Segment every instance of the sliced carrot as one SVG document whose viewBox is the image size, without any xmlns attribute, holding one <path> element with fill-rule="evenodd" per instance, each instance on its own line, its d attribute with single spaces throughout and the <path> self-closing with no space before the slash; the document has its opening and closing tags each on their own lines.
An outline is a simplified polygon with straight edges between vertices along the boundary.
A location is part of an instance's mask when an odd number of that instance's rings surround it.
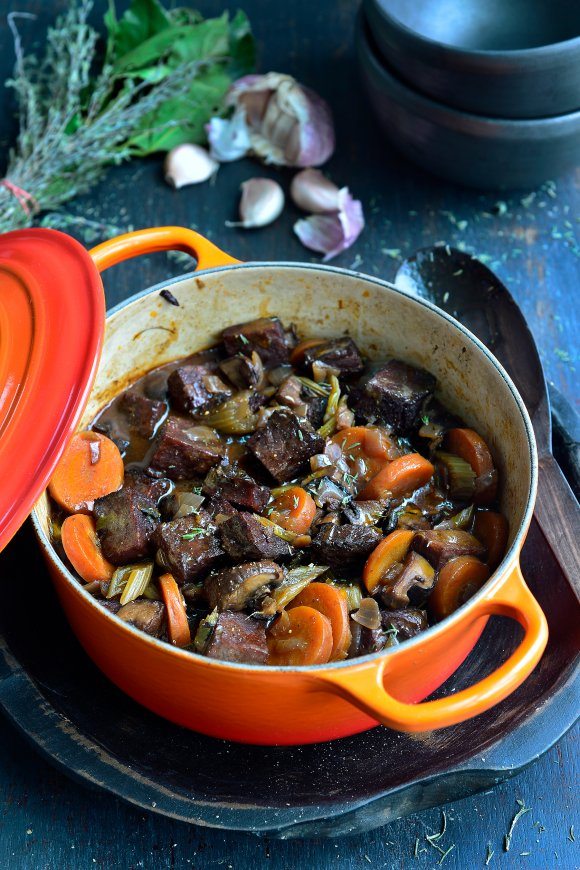
<svg viewBox="0 0 580 870">
<path fill-rule="evenodd" d="M 70 513 L 90 511 L 96 499 L 119 489 L 123 485 L 124 469 L 122 457 L 115 443 L 102 434 L 91 431 L 76 433 L 68 444 L 54 472 L 48 487 L 50 494 L 58 504 Z"/>
<path fill-rule="evenodd" d="M 268 664 L 282 666 L 295 666 L 321 664 L 329 661 L 333 647 L 333 639 L 331 623 L 320 611 L 308 606 L 299 606 L 283 612 L 269 631 L 267 640 L 269 653 Z"/>
<path fill-rule="evenodd" d="M 346 598 L 340 590 L 326 583 L 320 582 L 311 582 L 290 604 L 288 609 L 293 609 L 298 606 L 312 607 L 327 617 L 330 622 L 332 630 L 333 643 L 330 661 L 339 661 L 346 658 L 352 638 L 349 623 L 349 616 Z"/>
<path fill-rule="evenodd" d="M 395 459 L 383 468 L 379 473 L 375 475 L 360 493 L 358 497 L 364 500 L 380 499 L 390 495 L 397 498 L 409 495 L 415 490 L 423 486 L 430 480 L 434 473 L 434 466 L 426 459 L 418 453 L 410 453 Z"/>
<path fill-rule="evenodd" d="M 487 552 L 487 562 L 491 571 L 494 571 L 500 563 L 505 553 L 507 546 L 509 526 L 506 518 L 500 513 L 489 511 L 477 511 L 474 524 L 474 535 L 485 545 Z"/>
<path fill-rule="evenodd" d="M 300 535 L 306 534 L 309 530 L 316 513 L 316 504 L 308 492 L 300 486 L 291 486 L 279 494 L 270 506 L 272 510 L 268 512 L 268 519 L 285 529 Z"/>
<path fill-rule="evenodd" d="M 455 611 L 477 592 L 489 577 L 489 567 L 474 556 L 461 556 L 448 561 L 440 571 L 434 589 L 429 598 L 429 610 L 436 619 L 441 620 Z"/>
<path fill-rule="evenodd" d="M 362 577 L 368 591 L 372 592 L 381 582 L 391 567 L 396 563 L 402 563 L 407 555 L 414 535 L 413 531 L 401 529 L 396 529 L 384 538 L 373 551 L 368 558 L 364 567 Z"/>
<path fill-rule="evenodd" d="M 497 474 L 489 448 L 481 436 L 472 429 L 464 428 L 449 429 L 445 437 L 444 443 L 447 450 L 461 457 L 471 466 L 476 476 L 476 495 L 474 500 L 480 504 L 489 504 L 495 499 L 497 492 Z"/>
<path fill-rule="evenodd" d="M 61 528 L 61 540 L 66 555 L 75 570 L 86 583 L 109 581 L 116 568 L 106 560 L 102 553 L 96 532 L 94 519 L 90 516 L 81 513 L 68 516 L 64 521 Z"/>
<path fill-rule="evenodd" d="M 301 366 L 304 362 L 305 355 L 306 351 L 320 344 L 324 343 L 325 339 L 319 338 L 311 338 L 299 342 L 292 350 L 290 354 L 290 363 L 295 366 Z"/>
<path fill-rule="evenodd" d="M 184 601 L 179 588 L 173 576 L 168 573 L 159 577 L 159 586 L 166 610 L 167 628 L 170 641 L 176 646 L 183 647 L 191 644 L 191 636 Z"/>
<path fill-rule="evenodd" d="M 359 481 L 368 481 L 382 469 L 387 461 L 393 459 L 399 455 L 399 451 L 386 431 L 379 427 L 355 426 L 343 429 L 334 435 L 331 440 L 341 448 L 351 474 L 356 476 Z"/>
</svg>

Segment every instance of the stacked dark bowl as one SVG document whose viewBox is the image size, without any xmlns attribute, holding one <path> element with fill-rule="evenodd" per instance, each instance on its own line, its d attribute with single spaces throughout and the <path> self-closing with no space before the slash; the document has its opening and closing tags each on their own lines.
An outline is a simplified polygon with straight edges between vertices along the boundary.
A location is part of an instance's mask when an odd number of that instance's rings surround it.
<svg viewBox="0 0 580 870">
<path fill-rule="evenodd" d="M 482 188 L 529 188 L 580 164 L 580 0 L 381 0 L 364 0 L 357 24 L 357 54 L 365 88 L 387 139 L 406 156 L 433 173 L 462 184 Z"/>
</svg>

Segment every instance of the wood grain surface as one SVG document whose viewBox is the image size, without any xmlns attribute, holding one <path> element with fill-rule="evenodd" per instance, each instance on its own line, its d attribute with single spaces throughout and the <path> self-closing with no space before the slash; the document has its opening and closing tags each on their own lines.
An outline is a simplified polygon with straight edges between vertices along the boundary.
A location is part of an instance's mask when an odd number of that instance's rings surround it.
<svg viewBox="0 0 580 870">
<path fill-rule="evenodd" d="M 272 842 L 191 827 L 137 811 L 109 796 L 77 785 L 37 756 L 6 722 L 0 721 L 0 867 L 84 870 L 91 867 L 156 868 L 273 868 L 427 868 L 439 866 L 461 870 L 485 866 L 489 842 L 494 853 L 487 866 L 541 870 L 580 867 L 576 730 L 527 771 L 491 792 L 447 807 L 447 832 L 436 843 L 445 850 L 456 844 L 446 857 L 424 839 L 441 828 L 441 810 L 412 815 L 365 836 L 334 841 Z M 334 262 L 391 279 L 402 257 L 423 246 L 443 241 L 477 254 L 497 272 L 521 306 L 538 343 L 547 375 L 578 408 L 578 350 L 580 262 L 580 169 L 566 177 L 551 180 L 536 191 L 478 193 L 455 188 L 431 178 L 392 152 L 384 143 L 359 88 L 352 47 L 352 25 L 358 4 L 352 0 L 247 0 L 242 4 L 252 20 L 259 43 L 261 70 L 276 69 L 293 73 L 328 97 L 336 117 L 338 148 L 327 170 L 335 181 L 350 188 L 363 202 L 368 225 L 357 245 Z M 122 229 L 170 223 L 196 227 L 233 255 L 246 260 L 314 260 L 291 233 L 298 212 L 291 204 L 277 224 L 258 232 L 227 229 L 224 220 L 235 218 L 239 183 L 256 174 L 278 178 L 287 190 L 291 176 L 245 160 L 222 168 L 213 184 L 172 192 L 162 181 L 159 160 L 154 158 L 110 171 L 100 187 L 73 205 L 70 212 L 104 225 L 113 224 Z M 114 268 L 105 278 L 108 305 L 188 267 L 162 254 Z M 45 24 L 66 6 L 66 0 L 4 0 L 0 5 L 0 79 L 7 77 L 14 62 L 5 14 L 13 10 L 36 12 L 37 20 L 21 24 L 27 42 L 42 40 Z M 15 129 L 8 98 L 4 96 L 0 124 L 2 154 Z M 503 840 L 520 799 L 532 809 L 517 822 L 509 852 L 503 852 Z M 194 5 L 207 15 L 239 4 L 202 0 Z M 106 2 L 95 2 L 94 21 L 100 21 Z"/>
</svg>

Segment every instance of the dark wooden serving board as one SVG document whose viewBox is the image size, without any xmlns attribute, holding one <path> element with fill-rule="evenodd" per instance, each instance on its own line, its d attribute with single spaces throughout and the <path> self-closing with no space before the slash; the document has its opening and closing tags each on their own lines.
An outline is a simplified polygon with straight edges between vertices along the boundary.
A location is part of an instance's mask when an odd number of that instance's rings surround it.
<svg viewBox="0 0 580 870">
<path fill-rule="evenodd" d="M 29 594 L 23 608 L 20 584 L 5 582 L 0 621 L 0 708 L 42 753 L 71 776 L 115 794 L 136 805 L 178 819 L 224 829 L 249 831 L 283 838 L 333 836 L 371 830 L 397 817 L 486 789 L 517 772 L 553 745 L 576 720 L 580 685 L 577 662 L 579 618 L 578 605 L 535 521 L 521 555 L 524 573 L 548 618 L 551 640 L 538 668 L 520 689 L 494 709 L 472 722 L 424 735 L 402 735 L 381 727 L 354 737 L 315 746 L 295 747 L 250 747 L 207 738 L 168 723 L 128 699 L 99 673 L 77 643 L 59 608 L 30 527 L 22 529 L 2 558 L 5 578 L 27 574 Z M 514 648 L 520 629 L 510 620 L 493 618 L 474 652 L 440 692 L 449 692 L 481 678 Z M 572 416 L 568 433 L 556 426 L 567 457 L 578 439 Z"/>
</svg>

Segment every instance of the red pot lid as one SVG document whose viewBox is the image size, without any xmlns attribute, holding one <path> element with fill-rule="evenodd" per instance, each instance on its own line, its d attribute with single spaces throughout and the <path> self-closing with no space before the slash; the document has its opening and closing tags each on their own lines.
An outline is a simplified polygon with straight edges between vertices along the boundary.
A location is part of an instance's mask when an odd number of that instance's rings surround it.
<svg viewBox="0 0 580 870">
<path fill-rule="evenodd" d="M 101 278 L 89 254 L 78 242 L 63 233 L 46 229 L 28 229 L 0 235 L 0 551 L 5 546 L 26 518 L 44 489 L 85 407 L 100 356 L 105 322 L 105 303 Z"/>
</svg>

